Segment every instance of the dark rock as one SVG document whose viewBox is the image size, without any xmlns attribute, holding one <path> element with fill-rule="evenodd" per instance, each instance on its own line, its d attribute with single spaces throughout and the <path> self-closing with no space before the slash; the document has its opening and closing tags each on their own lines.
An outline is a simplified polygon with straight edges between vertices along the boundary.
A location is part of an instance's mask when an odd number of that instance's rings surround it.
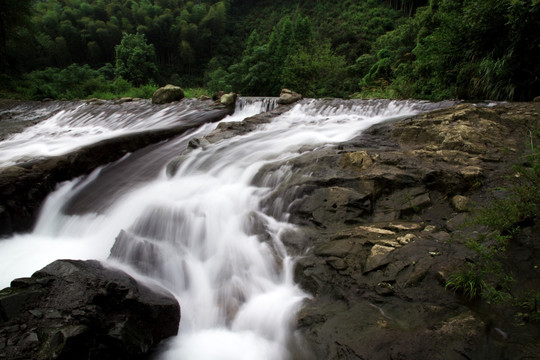
<svg viewBox="0 0 540 360">
<path fill-rule="evenodd" d="M 174 296 L 163 289 L 152 289 L 139 283 L 120 270 L 107 268 L 96 261 L 57 260 L 34 274 L 29 278 L 15 280 L 10 287 L 0 291 L 0 334 L 6 333 L 7 343 L 2 347 L 0 343 L 0 353 L 10 359 L 108 359 L 145 359 L 161 340 L 177 334 L 180 317 L 180 308 Z"/>
<path fill-rule="evenodd" d="M 156 90 L 152 96 L 152 104 L 164 104 L 169 103 L 174 101 L 178 101 L 184 98 L 184 92 L 180 87 L 169 84 Z"/>
</svg>

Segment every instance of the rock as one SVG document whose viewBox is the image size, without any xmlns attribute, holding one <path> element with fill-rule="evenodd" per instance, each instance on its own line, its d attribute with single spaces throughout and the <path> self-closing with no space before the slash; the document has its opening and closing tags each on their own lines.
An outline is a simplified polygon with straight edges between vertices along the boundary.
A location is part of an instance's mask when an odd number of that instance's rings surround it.
<svg viewBox="0 0 540 360">
<path fill-rule="evenodd" d="M 184 98 L 184 92 L 180 87 L 169 84 L 156 90 L 152 96 L 152 104 L 162 104 L 169 103 L 174 101 L 178 101 Z"/>
<path fill-rule="evenodd" d="M 130 97 L 124 97 L 122 98 L 117 99 L 113 102 L 116 104 L 121 104 L 127 102 L 132 102 L 134 99 Z"/>
<path fill-rule="evenodd" d="M 223 91 L 219 91 L 217 92 L 212 96 L 212 100 L 217 101 L 221 99 L 221 95 L 222 96 L 226 93 Z"/>
<path fill-rule="evenodd" d="M 455 210 L 459 212 L 465 212 L 469 210 L 468 208 L 469 202 L 469 198 L 461 195 L 457 195 L 451 198 L 451 204 L 454 209 Z"/>
<path fill-rule="evenodd" d="M 147 357 L 160 341 L 177 334 L 180 317 L 180 308 L 174 296 L 163 289 L 152 289 L 139 283 L 122 271 L 105 267 L 97 261 L 58 260 L 33 274 L 31 278 L 15 279 L 9 288 L 0 291 L 0 333 L 9 332 L 8 343 L 0 352 L 9 359 L 32 359 L 41 360 L 57 358 L 68 359 L 142 359 Z"/>
<path fill-rule="evenodd" d="M 406 245 L 412 241 L 416 238 L 416 235 L 410 233 L 403 236 L 397 238 L 397 241 L 402 245 Z"/>
<path fill-rule="evenodd" d="M 212 100 L 212 98 L 206 95 L 202 95 L 197 99 L 200 101 L 205 101 Z"/>
<path fill-rule="evenodd" d="M 346 262 L 343 259 L 339 258 L 331 257 L 326 260 L 326 263 L 336 270 L 345 270 L 348 266 Z"/>
<path fill-rule="evenodd" d="M 533 102 L 540 102 L 540 96 L 536 96 L 533 100 Z"/>
<path fill-rule="evenodd" d="M 371 157 L 367 151 L 357 151 L 355 152 L 351 152 L 343 154 L 340 161 L 340 166 L 349 166 L 357 168 L 360 170 L 366 169 L 372 165 L 373 161 Z"/>
<path fill-rule="evenodd" d="M 237 94 L 232 92 L 231 93 L 225 94 L 220 97 L 220 102 L 222 105 L 229 106 L 234 106 L 237 96 Z"/>
<path fill-rule="evenodd" d="M 366 264 L 364 270 L 365 273 L 373 270 L 379 267 L 388 263 L 389 262 L 386 258 L 388 254 L 395 250 L 395 248 L 387 246 L 378 245 L 374 245 L 371 249 L 371 251 L 366 261 Z"/>
<path fill-rule="evenodd" d="M 107 104 L 107 101 L 100 99 L 99 99 L 94 98 L 87 101 L 87 104 L 96 105 L 103 105 Z"/>
<path fill-rule="evenodd" d="M 288 89 L 282 89 L 278 100 L 278 104 L 286 105 L 287 104 L 291 104 L 298 101 L 302 99 L 302 95 L 292 91 Z"/>
<path fill-rule="evenodd" d="M 323 244 L 319 246 L 315 249 L 315 254 L 319 256 L 329 256 L 333 257 L 342 258 L 349 254 L 352 249 L 354 245 L 352 241 L 348 240 L 336 240 Z"/>
<path fill-rule="evenodd" d="M 449 231 L 454 232 L 463 229 L 465 226 L 470 225 L 471 219 L 469 215 L 464 213 L 460 213 L 447 221 L 446 226 Z"/>
</svg>

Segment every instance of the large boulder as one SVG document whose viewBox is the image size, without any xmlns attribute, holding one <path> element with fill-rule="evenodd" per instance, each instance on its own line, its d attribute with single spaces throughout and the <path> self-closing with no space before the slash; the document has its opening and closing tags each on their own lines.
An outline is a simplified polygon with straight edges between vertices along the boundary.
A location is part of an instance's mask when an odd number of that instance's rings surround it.
<svg viewBox="0 0 540 360">
<path fill-rule="evenodd" d="M 180 307 L 174 296 L 163 289 L 152 289 L 139 283 L 126 273 L 115 269 L 110 269 L 95 261 L 57 260 L 35 273 L 29 278 L 14 279 L 10 287 L 0 291 L 0 359 L 7 359 L 146 359 L 160 341 L 177 334 L 180 317 Z"/>
<path fill-rule="evenodd" d="M 282 104 L 283 105 L 287 104 L 291 104 L 302 99 L 302 95 L 288 89 L 282 89 L 280 96 L 278 100 L 278 104 Z"/>
<path fill-rule="evenodd" d="M 162 104 L 169 103 L 174 101 L 178 101 L 184 98 L 184 92 L 180 87 L 169 84 L 156 90 L 152 96 L 152 103 L 157 104 Z"/>
</svg>

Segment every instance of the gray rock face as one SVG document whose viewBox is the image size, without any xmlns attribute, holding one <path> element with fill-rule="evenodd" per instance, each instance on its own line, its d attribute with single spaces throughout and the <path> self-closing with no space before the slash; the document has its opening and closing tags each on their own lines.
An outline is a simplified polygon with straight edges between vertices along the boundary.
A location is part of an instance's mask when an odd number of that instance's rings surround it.
<svg viewBox="0 0 540 360">
<path fill-rule="evenodd" d="M 180 307 L 174 296 L 163 289 L 154 290 L 136 282 L 133 278 L 119 270 L 106 268 L 96 261 L 57 260 L 34 274 L 29 278 L 14 279 L 10 287 L 0 291 L 0 359 L 104 359 L 146 359 L 152 350 L 161 340 L 177 334 L 180 317 Z"/>
<path fill-rule="evenodd" d="M 152 103 L 157 104 L 162 104 L 169 103 L 174 101 L 178 101 L 184 98 L 184 92 L 180 87 L 169 84 L 156 90 L 152 96 Z"/>
</svg>

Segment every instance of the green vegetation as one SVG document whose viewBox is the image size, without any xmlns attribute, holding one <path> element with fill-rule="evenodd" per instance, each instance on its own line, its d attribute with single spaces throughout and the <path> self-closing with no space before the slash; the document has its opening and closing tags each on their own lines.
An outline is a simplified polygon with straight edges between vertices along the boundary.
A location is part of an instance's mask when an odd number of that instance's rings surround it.
<svg viewBox="0 0 540 360">
<path fill-rule="evenodd" d="M 282 87 L 289 87 L 308 96 L 422 98 L 435 100 L 449 98 L 511 100 L 529 100 L 540 94 L 540 6 L 539 0 L 380 0 L 346 1 L 224 0 L 187 1 L 183 0 L 5 0 L 0 10 L 0 60 L 2 81 L 0 91 L 1 95 L 37 98 L 41 93 L 53 96 L 91 94 L 87 91 L 59 87 L 61 82 L 40 84 L 41 90 L 20 92 L 28 78 L 47 80 L 42 73 L 55 69 L 58 74 L 72 66 L 99 71 L 110 89 L 115 77 L 125 79 L 135 88 L 148 84 L 172 83 L 186 87 L 203 87 L 212 90 L 236 91 L 246 95 L 277 95 Z"/>
<path fill-rule="evenodd" d="M 451 274 L 448 278 L 446 282 L 446 288 L 453 290 L 460 293 L 469 300 L 473 300 L 479 297 L 482 293 L 485 287 L 485 283 L 481 274 L 480 275 L 474 265 L 469 264 L 467 267 L 456 272 Z"/>
<path fill-rule="evenodd" d="M 126 79 L 136 86 L 139 86 L 156 80 L 157 74 L 157 68 L 155 64 L 155 51 L 153 45 L 147 44 L 144 34 L 124 34 L 120 44 L 115 47 L 116 58 L 115 73 L 117 77 Z"/>
<path fill-rule="evenodd" d="M 519 315 L 522 319 L 535 320 L 540 320 L 540 310 L 538 303 L 540 296 L 540 288 L 529 289 L 526 294 L 516 294 L 511 290 L 515 280 L 509 269 L 508 262 L 505 255 L 508 246 L 515 238 L 519 236 L 524 226 L 528 226 L 540 221 L 540 129 L 529 131 L 530 139 L 529 152 L 525 155 L 520 164 L 514 167 L 508 180 L 511 186 L 495 189 L 496 198 L 487 206 L 477 210 L 474 223 L 485 227 L 486 231 L 483 235 L 466 241 L 466 245 L 477 253 L 477 258 L 474 263 L 470 263 L 464 268 L 450 275 L 447 280 L 446 287 L 462 294 L 470 300 L 481 297 L 489 302 L 502 303 L 512 303 L 524 309 Z"/>
</svg>

